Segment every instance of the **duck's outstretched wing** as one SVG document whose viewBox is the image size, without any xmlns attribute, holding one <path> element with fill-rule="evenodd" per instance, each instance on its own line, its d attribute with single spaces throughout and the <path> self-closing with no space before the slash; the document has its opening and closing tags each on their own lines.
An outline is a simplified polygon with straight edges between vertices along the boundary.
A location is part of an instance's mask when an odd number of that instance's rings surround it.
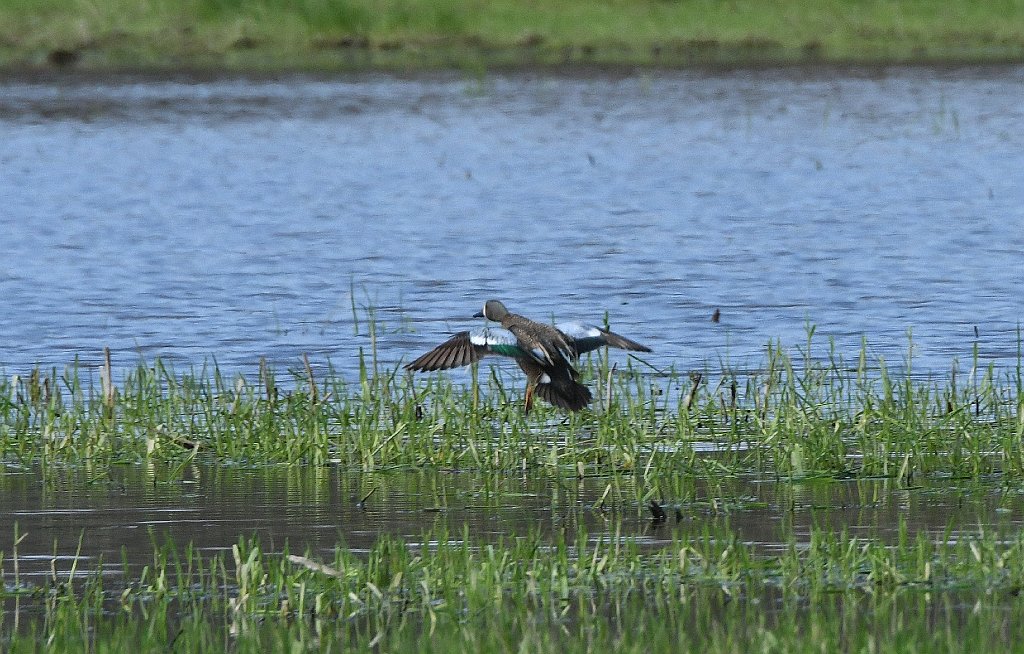
<svg viewBox="0 0 1024 654">
<path fill-rule="evenodd" d="M 455 368 L 475 363 L 488 354 L 493 354 L 515 358 L 534 358 L 532 354 L 520 347 L 518 340 L 512 332 L 500 327 L 488 327 L 476 330 L 457 333 L 448 340 L 405 366 L 407 370 L 430 371 Z"/>
<path fill-rule="evenodd" d="M 605 329 L 576 322 L 557 323 L 556 328 L 564 334 L 573 342 L 577 354 L 583 354 L 605 346 L 614 347 L 630 351 L 651 352 L 650 348 L 627 338 Z"/>
</svg>

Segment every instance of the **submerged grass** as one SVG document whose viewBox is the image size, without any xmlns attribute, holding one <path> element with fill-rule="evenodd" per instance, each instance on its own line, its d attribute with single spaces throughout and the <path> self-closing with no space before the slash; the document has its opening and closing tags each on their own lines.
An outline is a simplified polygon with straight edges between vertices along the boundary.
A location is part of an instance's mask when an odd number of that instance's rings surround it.
<svg viewBox="0 0 1024 654">
<path fill-rule="evenodd" d="M 771 3 L 707 0 L 693 2 L 560 0 L 552 2 L 473 2 L 469 0 L 347 0 L 187 0 L 171 3 L 119 0 L 9 0 L 0 7 L 0 65 L 7 68 L 45 63 L 105 70 L 121 68 L 210 68 L 242 70 L 477 67 L 577 63 L 633 65 L 756 65 L 799 62 L 1020 61 L 1024 54 L 1024 5 L 1018 0 L 987 2 L 920 0 L 899 3 L 789 0 Z"/>
<path fill-rule="evenodd" d="M 241 539 L 228 554 L 205 555 L 196 549 L 154 544 L 152 564 L 116 583 L 98 572 L 55 570 L 52 578 L 38 585 L 21 583 L 5 563 L 0 639 L 6 652 L 59 651 L 339 651 L 377 647 L 382 651 L 699 651 L 703 652 L 882 651 L 1020 651 L 1015 627 L 1024 616 L 1024 606 L 1014 598 L 1024 587 L 1024 539 L 981 531 L 953 542 L 933 542 L 923 537 L 888 546 L 821 530 L 813 531 L 807 544 L 795 543 L 769 556 L 736 539 L 725 526 L 701 531 L 677 531 L 671 544 L 652 554 L 619 539 L 590 538 L 583 532 L 546 541 L 532 534 L 488 545 L 433 532 L 414 545 L 383 537 L 365 556 L 356 556 L 340 545 L 324 559 L 320 553 L 267 552 L 256 539 Z M 32 613 L 18 610 L 31 601 L 36 608 Z"/>
</svg>

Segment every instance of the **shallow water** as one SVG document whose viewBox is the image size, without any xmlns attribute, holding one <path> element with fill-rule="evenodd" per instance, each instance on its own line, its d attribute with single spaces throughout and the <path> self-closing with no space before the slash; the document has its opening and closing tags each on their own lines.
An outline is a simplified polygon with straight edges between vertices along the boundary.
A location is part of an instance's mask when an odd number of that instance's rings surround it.
<svg viewBox="0 0 1024 654">
<path fill-rule="evenodd" d="M 799 346 L 813 323 L 822 355 L 829 336 L 844 356 L 855 357 L 863 336 L 872 355 L 900 365 L 912 330 L 916 371 L 946 374 L 956 357 L 966 369 L 977 342 L 982 365 L 1014 366 L 1017 358 L 1024 222 L 1023 68 L 744 72 L 713 76 L 674 72 L 622 77 L 497 76 L 475 81 L 456 77 L 181 81 L 119 79 L 39 83 L 9 80 L 0 87 L 0 228 L 3 234 L 0 262 L 0 372 L 23 373 L 32 366 L 97 365 L 104 345 L 113 349 L 115 369 L 160 356 L 184 368 L 215 359 L 224 371 L 252 373 L 261 355 L 280 368 L 296 367 L 305 352 L 317 368 L 331 361 L 341 375 L 354 376 L 359 348 L 370 349 L 364 309 L 371 306 L 383 329 L 376 344 L 382 364 L 403 362 L 475 322 L 470 317 L 487 297 L 502 297 L 512 309 L 539 318 L 609 320 L 614 328 L 654 347 L 651 364 L 681 369 L 758 366 L 768 340 Z"/>
<path fill-rule="evenodd" d="M 534 474 L 494 475 L 425 470 L 360 475 L 329 467 L 290 468 L 278 466 L 255 469 L 196 464 L 177 471 L 169 467 L 114 466 L 109 476 L 83 468 L 49 471 L 9 466 L 0 481 L 5 510 L 0 515 L 0 536 L 7 559 L 6 582 L 11 583 L 14 531 L 27 537 L 17 546 L 21 583 L 40 583 L 56 569 L 60 575 L 70 570 L 76 556 L 78 569 L 87 573 L 101 566 L 107 574 L 120 575 L 125 561 L 136 571 L 152 561 L 152 547 L 171 540 L 180 546 L 190 542 L 206 555 L 230 549 L 242 537 L 257 535 L 266 550 L 309 551 L 319 559 L 330 561 L 337 543 L 363 553 L 383 534 L 398 536 L 415 545 L 445 533 L 455 541 L 467 534 L 477 544 L 535 532 L 546 538 L 561 531 L 571 543 L 581 525 L 592 540 L 623 537 L 649 548 L 664 547 L 683 534 L 699 535 L 710 526 L 727 526 L 738 539 L 773 553 L 790 541 L 807 543 L 812 527 L 824 527 L 856 537 L 895 542 L 902 517 L 912 538 L 920 531 L 936 542 L 979 530 L 1016 531 L 1024 521 L 1024 497 L 997 484 L 981 481 L 926 479 L 909 488 L 892 479 L 783 481 L 770 479 L 696 480 L 689 496 L 665 504 L 670 520 L 657 526 L 647 508 L 611 502 L 598 509 L 609 478 L 555 479 Z"/>
</svg>

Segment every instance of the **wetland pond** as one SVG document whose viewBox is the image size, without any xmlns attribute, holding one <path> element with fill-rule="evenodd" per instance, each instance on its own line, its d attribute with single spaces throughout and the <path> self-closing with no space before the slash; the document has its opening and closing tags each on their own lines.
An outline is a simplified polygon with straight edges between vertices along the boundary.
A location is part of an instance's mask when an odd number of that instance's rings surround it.
<svg viewBox="0 0 1024 654">
<path fill-rule="evenodd" d="M 545 540 L 560 530 L 574 537 L 582 526 L 592 540 L 625 537 L 650 550 L 672 544 L 676 529 L 700 530 L 703 524 L 730 525 L 742 541 L 765 553 L 773 553 L 792 534 L 805 541 L 813 526 L 849 531 L 852 536 L 895 542 L 901 515 L 910 518 L 912 531 L 940 541 L 981 526 L 1004 530 L 1020 528 L 1024 511 L 1024 497 L 997 484 L 965 480 L 928 480 L 909 489 L 891 479 L 785 481 L 756 479 L 694 480 L 687 502 L 679 506 L 682 515 L 659 525 L 647 511 L 609 512 L 598 509 L 607 481 L 601 478 L 557 479 L 524 475 L 494 475 L 426 470 L 357 475 L 329 467 L 295 469 L 272 465 L 258 470 L 194 464 L 168 482 L 168 471 L 121 465 L 99 479 L 79 467 L 48 472 L 8 468 L 1 482 L 6 514 L 1 525 L 13 536 L 17 522 L 19 534 L 28 534 L 18 547 L 21 580 L 45 581 L 56 568 L 65 571 L 78 552 L 79 567 L 87 571 L 102 565 L 105 574 L 120 575 L 126 562 L 135 570 L 152 560 L 152 544 L 192 542 L 205 553 L 228 552 L 241 535 L 256 535 L 271 550 L 291 542 L 293 551 L 304 546 L 327 560 L 339 541 L 355 552 L 367 552 L 380 535 L 391 534 L 419 544 L 424 533 L 446 533 L 457 539 L 469 535 L 475 542 L 496 543 L 503 537 L 537 531 Z M 963 523 L 946 533 L 954 515 L 963 515 Z"/>
<path fill-rule="evenodd" d="M 138 363 L 159 360 L 181 374 L 257 377 L 261 358 L 278 371 L 303 370 L 307 353 L 313 376 L 360 382 L 361 362 L 372 356 L 375 370 L 394 370 L 455 332 L 479 324 L 469 317 L 492 297 L 535 319 L 589 319 L 654 348 L 635 366 L 657 386 L 660 371 L 748 374 L 764 369 L 767 343 L 804 349 L 812 325 L 814 346 L 803 361 L 840 359 L 855 368 L 859 352 L 920 383 L 942 385 L 956 369 L 963 380 L 987 369 L 1019 377 L 1024 255 L 1024 67 L 751 71 L 714 74 L 654 72 L 634 75 L 531 75 L 241 79 L 7 78 L 0 87 L 0 370 L 8 380 L 77 364 L 87 387 L 96 387 L 105 346 L 112 351 L 115 386 Z M 0 538 L 8 585 L 16 532 L 21 581 L 44 578 L 73 559 L 112 576 L 145 565 L 155 543 L 170 538 L 205 551 L 228 551 L 241 535 L 258 534 L 267 549 L 328 554 L 339 542 L 360 553 L 387 533 L 416 544 L 427 533 L 494 543 L 506 535 L 586 532 L 592 538 L 627 538 L 652 551 L 710 523 L 766 553 L 804 539 L 814 526 L 892 543 L 903 529 L 939 542 L 976 527 L 1018 533 L 1024 520 L 1021 485 L 1002 476 L 924 475 L 907 484 L 892 477 L 807 480 L 739 472 L 684 481 L 678 520 L 654 525 L 644 499 L 609 512 L 599 508 L 610 484 L 605 476 L 399 466 L 367 473 L 341 464 L 289 465 L 213 460 L 200 455 L 183 463 L 4 460 Z M 472 374 L 455 370 L 444 377 L 468 385 Z M 539 437 L 544 447 L 557 448 L 559 434 Z"/>
</svg>

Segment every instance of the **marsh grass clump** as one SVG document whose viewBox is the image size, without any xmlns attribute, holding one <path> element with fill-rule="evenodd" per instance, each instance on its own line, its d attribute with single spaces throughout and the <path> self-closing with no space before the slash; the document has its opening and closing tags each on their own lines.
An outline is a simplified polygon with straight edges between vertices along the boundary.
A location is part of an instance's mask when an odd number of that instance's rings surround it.
<svg viewBox="0 0 1024 654">
<path fill-rule="evenodd" d="M 753 370 L 658 371 L 640 357 L 618 367 L 599 353 L 580 363 L 583 379 L 594 388 L 593 409 L 566 415 L 542 404 L 525 416 L 517 371 L 480 365 L 462 385 L 444 373 L 416 378 L 380 363 L 373 337 L 351 380 L 327 367 L 318 374 L 307 358 L 282 375 L 262 361 L 254 377 L 224 375 L 215 364 L 182 374 L 158 359 L 121 371 L 112 352 L 96 373 L 77 365 L 0 379 L 0 461 L 41 471 L 43 482 L 67 468 L 86 468 L 90 481 L 119 466 L 144 466 L 147 485 L 188 468 L 284 466 L 315 497 L 333 469 L 375 481 L 342 484 L 354 502 L 385 502 L 387 479 L 410 473 L 472 472 L 474 511 L 498 512 L 505 501 L 502 481 L 513 475 L 550 481 L 550 524 L 516 534 L 486 534 L 429 520 L 420 523 L 420 537 L 381 535 L 359 552 L 339 543 L 296 552 L 243 534 L 228 552 L 153 540 L 151 561 L 125 556 L 120 574 L 54 555 L 48 576 L 25 576 L 19 531 L 0 558 L 0 647 L 8 651 L 107 651 L 343 649 L 640 651 L 1007 650 L 1017 645 L 1011 626 L 1024 617 L 1017 595 L 1024 586 L 1024 538 L 1014 518 L 1024 427 L 1021 373 L 982 366 L 975 350 L 968 372 L 921 377 L 908 357 L 898 369 L 868 358 L 866 344 L 851 362 L 833 349 L 816 350 L 811 329 L 806 343 L 792 352 L 772 343 Z M 1003 514 L 986 522 L 954 514 L 912 525 L 897 506 L 913 496 L 920 507 L 954 479 L 972 506 Z M 850 513 L 891 517 L 891 524 L 853 525 Z"/>
<path fill-rule="evenodd" d="M 580 364 L 585 379 L 595 390 L 594 409 L 566 415 L 544 405 L 525 417 L 519 384 L 510 370 L 481 366 L 473 371 L 469 385 L 456 385 L 444 373 L 419 378 L 380 366 L 375 352 L 360 357 L 358 378 L 350 381 L 328 369 L 318 378 L 307 360 L 282 378 L 263 362 L 256 379 L 224 376 L 216 365 L 181 374 L 160 361 L 138 363 L 115 385 L 113 372 L 101 370 L 99 382 L 77 365 L 0 379 L 0 457 L 22 462 L 111 464 L 200 459 L 235 465 L 297 464 L 371 471 L 411 465 L 494 472 L 542 469 L 555 476 L 636 476 L 651 497 L 661 491 L 660 482 L 681 472 L 758 475 L 792 479 L 813 478 L 889 477 L 911 485 L 919 475 L 966 477 L 1024 473 L 1024 424 L 1020 375 L 982 367 L 975 359 L 967 376 L 956 371 L 944 379 L 916 376 L 908 364 L 895 373 L 882 361 L 869 365 L 866 344 L 852 364 L 830 349 L 821 357 L 813 353 L 811 338 L 795 357 L 776 345 L 768 346 L 764 365 L 743 375 L 728 369 L 691 374 L 653 370 L 640 358 L 620 368 L 595 355 Z"/>
</svg>

